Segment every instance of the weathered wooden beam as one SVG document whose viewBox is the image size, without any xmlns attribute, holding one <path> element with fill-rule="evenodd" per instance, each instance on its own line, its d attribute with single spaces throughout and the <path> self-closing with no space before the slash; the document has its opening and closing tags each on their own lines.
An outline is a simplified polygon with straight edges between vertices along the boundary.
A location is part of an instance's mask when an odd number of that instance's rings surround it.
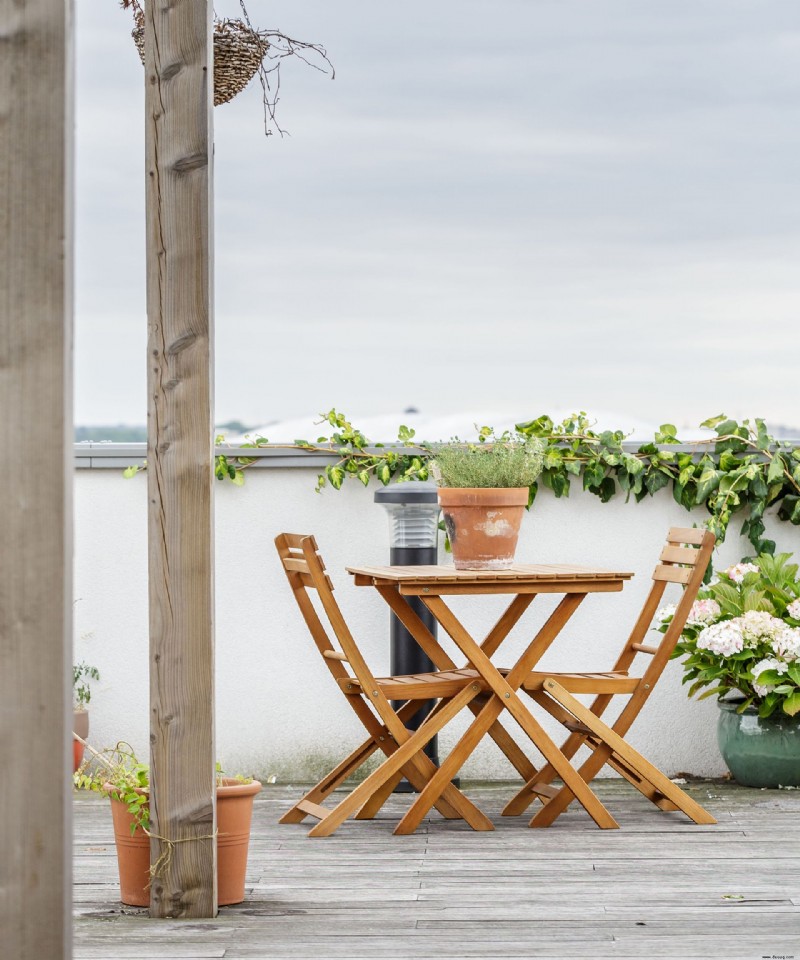
<svg viewBox="0 0 800 960">
<path fill-rule="evenodd" d="M 151 917 L 213 917 L 217 911 L 214 767 L 213 503 L 212 498 L 213 419 L 212 228 L 212 6 L 210 0 L 147 0 L 145 25 L 147 230 L 149 552 L 152 858 L 154 863 L 168 853 L 168 861 L 151 885 Z"/>
<path fill-rule="evenodd" d="M 0 924 L 3 960 L 58 960 L 71 956 L 71 736 L 72 516 L 71 498 L 72 462 L 71 134 L 72 90 L 70 63 L 71 5 L 63 0 L 0 0 L 0 442 L 4 451 L 13 450 L 17 468 L 0 470 L 0 812 Z"/>
</svg>

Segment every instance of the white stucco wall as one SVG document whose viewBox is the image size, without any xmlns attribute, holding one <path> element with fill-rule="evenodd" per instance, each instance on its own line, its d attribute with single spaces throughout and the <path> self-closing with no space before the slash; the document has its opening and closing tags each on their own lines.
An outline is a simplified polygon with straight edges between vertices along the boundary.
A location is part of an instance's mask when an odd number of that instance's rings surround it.
<svg viewBox="0 0 800 960">
<path fill-rule="evenodd" d="M 362 738 L 361 727 L 349 711 L 308 636 L 275 553 L 273 539 L 278 532 L 314 533 L 337 590 L 337 599 L 377 674 L 388 672 L 388 610 L 374 589 L 353 587 L 345 566 L 388 562 L 388 524 L 384 510 L 373 503 L 373 490 L 348 482 L 340 492 L 314 493 L 316 470 L 312 468 L 250 470 L 244 488 L 216 484 L 217 754 L 225 770 L 291 781 L 309 780 L 324 773 Z M 91 706 L 91 742 L 101 747 L 126 739 L 144 758 L 148 743 L 146 479 L 142 476 L 125 481 L 118 470 L 78 469 L 75 490 L 75 577 L 76 659 L 86 659 L 100 668 L 101 681 L 95 684 Z M 524 562 L 575 562 L 631 570 L 637 574 L 621 593 L 589 595 L 542 664 L 558 668 L 610 669 L 649 588 L 651 573 L 668 527 L 702 521 L 706 513 L 687 514 L 665 491 L 638 504 L 617 497 L 606 505 L 574 486 L 570 498 L 558 500 L 544 490 L 524 522 L 517 556 Z M 666 772 L 717 775 L 725 771 L 715 743 L 716 702 L 687 700 L 679 666 L 672 662 L 631 733 L 633 742 Z M 488 630 L 509 598 L 466 598 L 453 606 L 477 635 Z M 461 772 L 468 779 L 503 779 L 515 774 L 493 744 L 483 744 Z M 510 662 L 557 600 L 539 596 L 506 643 L 504 662 Z M 800 529 L 768 517 L 768 530 L 780 549 L 800 554 Z M 713 562 L 724 567 L 750 551 L 746 541 L 738 541 L 738 520 Z M 466 721 L 440 737 L 443 752 Z"/>
</svg>

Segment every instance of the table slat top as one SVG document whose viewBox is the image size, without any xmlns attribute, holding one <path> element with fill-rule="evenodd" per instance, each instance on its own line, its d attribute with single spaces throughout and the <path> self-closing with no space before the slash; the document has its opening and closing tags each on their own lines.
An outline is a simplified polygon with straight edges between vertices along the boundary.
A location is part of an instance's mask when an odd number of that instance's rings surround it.
<svg viewBox="0 0 800 960">
<path fill-rule="evenodd" d="M 571 564 L 516 564 L 506 570 L 459 570 L 447 565 L 346 567 L 348 573 L 360 578 L 364 577 L 379 581 L 399 583 L 453 583 L 522 581 L 559 583 L 580 580 L 627 580 L 635 575 L 629 571 L 617 571 Z"/>
</svg>

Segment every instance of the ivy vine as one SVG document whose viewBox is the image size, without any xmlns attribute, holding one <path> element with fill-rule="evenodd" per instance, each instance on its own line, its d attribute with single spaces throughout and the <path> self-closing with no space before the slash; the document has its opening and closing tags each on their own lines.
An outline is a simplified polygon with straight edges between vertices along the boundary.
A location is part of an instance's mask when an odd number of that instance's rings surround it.
<svg viewBox="0 0 800 960">
<path fill-rule="evenodd" d="M 778 518 L 800 526 L 800 446 L 770 437 L 763 419 L 736 421 L 721 415 L 705 420 L 700 426 L 714 430 L 715 436 L 683 444 L 673 424 L 662 425 L 651 442 L 643 443 L 634 453 L 623 448 L 626 435 L 621 431 L 596 431 L 586 413 L 578 413 L 557 424 L 547 415 L 515 425 L 517 438 L 538 437 L 545 443 L 544 468 L 539 480 L 529 488 L 532 504 L 542 483 L 558 498 L 568 496 L 573 480 L 605 503 L 620 492 L 638 502 L 669 486 L 676 501 L 688 510 L 705 505 L 710 515 L 706 523 L 721 542 L 735 513 L 744 516 L 741 533 L 748 538 L 756 554 L 775 553 L 775 542 L 765 538 L 764 512 L 776 505 Z M 373 443 L 340 412 L 332 409 L 317 422 L 331 428 L 313 441 L 298 439 L 292 444 L 270 444 L 266 437 L 249 438 L 238 449 L 281 448 L 331 455 L 336 458 L 317 478 L 317 492 L 329 485 L 338 491 L 346 479 L 356 479 L 366 486 L 374 479 L 385 485 L 393 481 L 427 480 L 427 464 L 433 454 L 430 443 L 418 441 L 412 428 L 400 425 L 396 444 Z M 217 453 L 214 465 L 216 478 L 242 485 L 245 470 L 257 460 L 253 456 Z M 492 427 L 480 427 L 479 442 L 494 435 Z M 132 476 L 139 468 L 131 467 L 125 473 Z"/>
</svg>

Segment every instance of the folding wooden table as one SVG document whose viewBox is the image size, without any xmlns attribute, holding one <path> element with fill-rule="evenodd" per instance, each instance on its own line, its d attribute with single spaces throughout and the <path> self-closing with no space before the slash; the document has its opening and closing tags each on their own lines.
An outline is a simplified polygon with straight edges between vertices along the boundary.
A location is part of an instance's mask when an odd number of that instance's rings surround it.
<svg viewBox="0 0 800 960">
<path fill-rule="evenodd" d="M 460 571 L 448 566 L 387 567 L 348 567 L 357 586 L 374 586 L 439 670 L 456 670 L 456 665 L 405 599 L 418 596 L 468 660 L 466 665 L 476 671 L 489 693 L 485 704 L 474 707 L 475 719 L 399 823 L 395 833 L 412 833 L 483 738 L 488 732 L 524 778 L 532 767 L 497 721 L 506 709 L 600 827 L 617 827 L 614 819 L 518 696 L 518 688 L 589 593 L 618 592 L 634 574 L 579 566 L 519 564 L 503 571 Z M 559 604 L 510 669 L 498 669 L 491 660 L 498 648 L 533 600 L 540 593 L 564 595 Z M 478 643 L 451 610 L 444 598 L 452 596 L 508 594 L 513 599 L 490 632 Z"/>
</svg>

